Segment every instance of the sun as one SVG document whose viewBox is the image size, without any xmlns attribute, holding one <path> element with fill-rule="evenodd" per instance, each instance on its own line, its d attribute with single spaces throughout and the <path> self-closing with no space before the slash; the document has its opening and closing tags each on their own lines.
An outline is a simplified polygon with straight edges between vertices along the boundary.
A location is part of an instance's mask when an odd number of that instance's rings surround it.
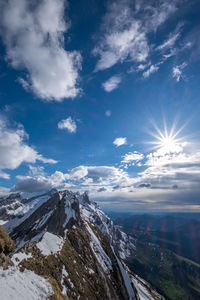
<svg viewBox="0 0 200 300">
<path fill-rule="evenodd" d="M 153 141 L 149 143 L 154 144 L 154 149 L 157 150 L 157 153 L 163 155 L 167 154 L 180 153 L 185 145 L 186 145 L 186 142 L 184 142 L 184 138 L 179 137 L 180 132 L 182 131 L 183 127 L 177 130 L 175 128 L 175 122 L 172 126 L 170 131 L 168 129 L 165 122 L 164 125 L 163 131 L 159 129 L 155 122 L 154 124 L 153 122 L 154 129 L 155 127 L 155 132 L 150 132 L 150 134 L 156 139 Z"/>
<path fill-rule="evenodd" d="M 172 136 L 165 136 L 161 138 L 157 143 L 158 146 L 161 152 L 168 154 L 170 153 L 179 152 L 180 146 L 178 141 Z"/>
</svg>

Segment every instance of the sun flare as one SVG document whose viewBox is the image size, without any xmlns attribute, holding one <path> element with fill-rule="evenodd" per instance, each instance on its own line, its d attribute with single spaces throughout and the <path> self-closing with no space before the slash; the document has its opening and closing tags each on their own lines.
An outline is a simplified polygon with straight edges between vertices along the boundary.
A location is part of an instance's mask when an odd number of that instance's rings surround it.
<svg viewBox="0 0 200 300">
<path fill-rule="evenodd" d="M 183 128 L 182 126 L 179 130 L 175 130 L 175 125 L 174 123 L 170 131 L 168 129 L 165 123 L 164 122 L 164 127 L 163 131 L 160 129 L 158 127 L 155 123 L 153 123 L 154 129 L 155 127 L 155 132 L 150 132 L 150 134 L 156 139 L 153 141 L 149 143 L 156 145 L 153 148 L 159 152 L 161 154 L 168 154 L 177 153 L 181 152 L 183 148 L 187 143 L 185 142 L 183 136 L 182 138 L 178 137 Z"/>
</svg>

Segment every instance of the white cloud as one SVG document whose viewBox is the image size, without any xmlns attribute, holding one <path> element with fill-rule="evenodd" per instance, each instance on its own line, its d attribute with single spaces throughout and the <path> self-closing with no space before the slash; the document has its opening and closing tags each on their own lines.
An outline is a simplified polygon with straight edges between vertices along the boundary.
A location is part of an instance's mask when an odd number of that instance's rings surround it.
<svg viewBox="0 0 200 300">
<path fill-rule="evenodd" d="M 110 110 L 106 110 L 105 115 L 106 117 L 110 117 L 111 115 L 111 111 Z"/>
<path fill-rule="evenodd" d="M 78 180 L 85 177 L 86 175 L 87 177 L 88 171 L 88 167 L 82 166 L 78 166 L 80 167 L 73 168 L 70 173 L 70 178 L 77 180 Z"/>
<path fill-rule="evenodd" d="M 143 75 L 144 78 L 147 78 L 152 74 L 158 71 L 159 67 L 156 65 L 151 65 L 149 69 L 146 69 L 148 70 L 144 72 Z"/>
<path fill-rule="evenodd" d="M 69 174 L 69 178 L 72 180 L 81 180 L 85 181 L 86 179 L 86 184 L 88 183 L 87 179 L 91 179 L 90 184 L 93 184 L 105 182 L 114 183 L 118 182 L 120 178 L 124 177 L 126 174 L 124 171 L 118 168 L 111 166 L 80 166 L 71 170 Z"/>
<path fill-rule="evenodd" d="M 137 67 L 137 71 L 142 71 L 148 67 L 150 65 L 148 64 L 139 64 Z"/>
<path fill-rule="evenodd" d="M 40 161 L 44 163 L 50 163 L 52 164 L 57 162 L 52 159 L 48 159 L 44 157 L 40 154 L 32 147 L 27 144 L 26 141 L 29 137 L 21 125 L 16 129 L 12 129 L 8 127 L 5 121 L 0 119 L 0 177 L 9 178 L 9 174 L 8 174 L 3 171 L 1 171 L 6 169 L 13 170 L 20 166 L 23 162 L 34 163 L 37 161 Z"/>
<path fill-rule="evenodd" d="M 99 58 L 96 65 L 95 71 L 103 70 L 111 67 L 118 63 L 122 63 L 126 61 L 137 63 L 142 63 L 146 62 L 150 49 L 148 38 L 148 33 L 157 30 L 157 28 L 167 20 L 170 15 L 176 11 L 176 1 L 171 2 L 167 1 L 161 1 L 158 3 L 155 1 L 150 2 L 141 1 L 141 5 L 135 4 L 135 6 L 131 0 L 120 0 L 116 1 L 112 1 L 108 6 L 102 27 L 103 35 L 100 41 L 93 50 L 93 54 Z"/>
<path fill-rule="evenodd" d="M 182 191 L 186 190 L 189 191 L 195 190 L 199 190 L 200 168 L 200 152 L 192 152 L 188 150 L 190 149 L 184 150 L 188 147 L 187 143 L 179 143 L 174 151 L 168 152 L 158 149 L 158 150 L 148 154 L 146 157 L 146 161 L 144 165 L 147 167 L 143 172 L 141 172 L 137 178 L 138 182 L 137 184 L 153 189 L 157 189 L 163 190 L 163 195 L 168 189 L 168 191 L 175 188 Z"/>
<path fill-rule="evenodd" d="M 126 137 L 118 137 L 120 138 L 116 138 L 113 142 L 113 144 L 117 146 L 118 147 L 126 144 L 127 142 L 127 141 Z"/>
<path fill-rule="evenodd" d="M 175 43 L 180 36 L 180 35 L 179 31 L 178 33 L 174 33 L 174 34 L 169 36 L 169 38 L 162 44 L 157 47 L 157 50 L 165 50 L 174 46 Z"/>
<path fill-rule="evenodd" d="M 103 87 L 106 92 L 110 92 L 116 89 L 117 89 L 117 88 L 121 81 L 122 80 L 120 76 L 112 76 L 112 77 L 107 80 L 107 81 L 102 84 Z"/>
<path fill-rule="evenodd" d="M 132 152 L 130 152 L 124 155 L 123 158 L 122 163 L 128 163 L 134 161 L 139 161 L 144 159 L 144 155 L 143 154 L 136 151 Z"/>
<path fill-rule="evenodd" d="M 25 177 L 20 179 L 16 184 L 11 190 L 13 192 L 24 192 L 29 193 L 38 192 L 42 192 L 49 191 L 52 187 L 51 183 L 44 177 L 43 176 L 31 177 L 27 176 Z"/>
<path fill-rule="evenodd" d="M 126 186 L 131 180 L 126 172 L 121 169 L 111 166 L 79 166 L 72 169 L 67 174 L 57 171 L 51 175 L 46 177 L 41 175 L 33 176 L 18 176 L 19 181 L 16 184 L 12 189 L 12 191 L 18 191 L 29 192 L 50 190 L 52 188 L 67 188 L 76 191 L 78 190 L 81 191 L 89 190 L 93 194 L 97 193 L 100 188 L 105 187 L 111 192 L 114 187 L 121 186 Z"/>
<path fill-rule="evenodd" d="M 7 60 L 13 68 L 25 70 L 27 73 L 25 78 L 18 79 L 24 88 L 32 90 L 38 97 L 48 101 L 52 100 L 59 101 L 65 98 L 74 98 L 80 92 L 77 87 L 78 73 L 81 63 L 81 57 L 79 53 L 75 51 L 66 51 L 64 48 L 64 35 L 69 26 L 69 20 L 66 24 L 64 13 L 65 9 L 65 0 L 47 0 L 35 1 L 34 4 L 29 1 L 23 0 L 9 0 L 0 2 L 0 33 L 6 46 L 7 53 L 6 54 Z"/>
<path fill-rule="evenodd" d="M 118 167 L 110 166 L 86 166 L 82 165 L 72 169 L 68 173 L 64 173 L 57 171 L 50 176 L 18 177 L 20 180 L 13 189 L 15 191 L 35 191 L 49 189 L 53 187 L 71 189 L 69 190 L 84 192 L 82 191 L 89 190 L 91 197 L 97 201 L 103 201 L 112 207 L 116 204 L 115 208 L 132 209 L 150 209 L 161 210 L 178 209 L 186 207 L 193 209 L 199 202 L 200 158 L 200 153 L 194 151 L 192 154 L 187 147 L 185 151 L 186 144 L 181 144 L 179 150 L 169 153 L 159 152 L 159 150 L 149 153 L 146 157 L 146 162 L 142 165 L 147 169 L 137 174 L 132 176 L 122 169 Z M 134 160 L 139 163 L 144 157 L 142 153 L 134 152 L 124 156 L 126 164 Z M 116 203 L 112 200 L 117 199 Z"/>
<path fill-rule="evenodd" d="M 58 124 L 58 128 L 61 129 L 66 129 L 71 133 L 75 133 L 77 129 L 77 125 L 76 125 L 75 121 L 73 121 L 71 117 L 66 118 L 68 119 L 61 120 Z"/>
<path fill-rule="evenodd" d="M 42 177 L 45 173 L 44 172 L 44 168 L 43 166 L 39 166 L 29 165 L 29 175 L 31 176 L 35 176 L 42 175 Z"/>
<path fill-rule="evenodd" d="M 156 31 L 160 25 L 162 25 L 169 17 L 172 14 L 177 10 L 176 4 L 179 2 L 176 0 L 170 1 L 162 0 L 158 3 L 157 1 L 153 1 L 150 5 L 149 3 L 145 5 L 144 1 L 143 3 L 143 7 L 140 8 L 143 9 L 146 11 L 145 17 L 144 15 L 145 21 L 145 25 L 148 31 Z"/>
<path fill-rule="evenodd" d="M 2 197 L 8 195 L 10 193 L 10 189 L 9 188 L 1 187 L 0 188 L 0 197 Z"/>
<path fill-rule="evenodd" d="M 182 77 L 183 79 L 183 70 L 187 65 L 185 62 L 180 65 L 173 67 L 172 73 L 172 77 L 176 79 L 177 82 L 179 82 Z"/>
<path fill-rule="evenodd" d="M 140 21 L 133 18 L 129 3 L 124 1 L 116 1 L 109 6 L 108 11 L 104 19 L 104 26 L 105 32 L 101 42 L 97 45 L 93 51 L 93 54 L 99 57 L 96 67 L 96 71 L 103 70 L 111 67 L 117 63 L 125 61 L 128 58 L 133 61 L 140 62 L 144 61 L 147 58 L 149 50 L 145 34 L 142 30 Z"/>
</svg>

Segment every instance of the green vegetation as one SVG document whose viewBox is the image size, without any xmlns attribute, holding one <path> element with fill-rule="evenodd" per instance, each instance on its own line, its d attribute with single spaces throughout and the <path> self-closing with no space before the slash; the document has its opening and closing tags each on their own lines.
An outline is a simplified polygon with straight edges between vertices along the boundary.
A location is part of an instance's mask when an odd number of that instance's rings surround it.
<svg viewBox="0 0 200 300">
<path fill-rule="evenodd" d="M 118 215 L 114 218 L 115 224 L 120 225 L 125 232 L 133 236 L 136 240 L 136 250 L 135 255 L 130 258 L 127 263 L 131 270 L 152 284 L 157 290 L 161 294 L 167 299 L 174 300 L 200 300 L 200 218 L 199 214 L 192 215 L 188 214 L 154 215 L 143 214 L 145 215 Z"/>
<path fill-rule="evenodd" d="M 129 259 L 127 263 L 131 270 L 149 282 L 163 295 L 168 299 L 173 300 L 195 300 L 200 299 L 200 265 L 189 260 L 176 254 L 171 251 L 166 249 L 164 250 L 157 245 L 152 243 L 147 243 L 137 240 L 137 250 L 134 256 Z"/>
</svg>

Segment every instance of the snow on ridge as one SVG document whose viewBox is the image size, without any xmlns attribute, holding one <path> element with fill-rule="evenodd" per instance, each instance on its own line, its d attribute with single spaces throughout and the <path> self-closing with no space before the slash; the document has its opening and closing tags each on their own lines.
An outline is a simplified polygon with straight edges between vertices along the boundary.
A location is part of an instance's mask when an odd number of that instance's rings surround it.
<svg viewBox="0 0 200 300">
<path fill-rule="evenodd" d="M 12 267 L 4 271 L 1 267 L 0 270 L 0 295 L 1 300 L 11 300 L 15 299 L 26 300 L 44 300 L 48 299 L 52 296 L 53 292 L 52 288 L 49 282 L 44 278 L 37 275 L 33 272 L 25 269 L 24 272 L 19 271 L 18 267 Z"/>
<path fill-rule="evenodd" d="M 121 262 L 115 253 L 114 249 L 113 248 L 112 246 L 112 250 L 117 260 L 119 268 L 120 268 L 121 274 L 123 278 L 124 283 L 128 294 L 129 296 L 129 300 L 133 300 L 135 299 L 135 295 L 131 282 L 131 280 L 128 273 L 123 266 Z"/>
<path fill-rule="evenodd" d="M 105 272 L 108 273 L 112 270 L 112 263 L 110 259 L 105 252 L 102 247 L 100 242 L 97 237 L 92 230 L 88 224 L 86 222 L 86 227 L 88 232 L 90 235 L 90 246 L 94 254 L 97 259 L 97 260 L 102 267 Z"/>
<path fill-rule="evenodd" d="M 42 217 L 42 218 L 37 220 L 33 228 L 32 229 L 32 230 L 35 229 L 41 228 L 49 218 L 50 218 L 54 211 L 54 209 L 48 212 L 48 213 L 43 216 Z"/>
<path fill-rule="evenodd" d="M 139 295 L 140 299 L 141 300 L 153 300 L 156 298 L 153 298 L 147 289 L 144 285 L 143 283 L 142 285 L 142 279 L 138 277 L 139 278 L 135 277 L 132 276 L 132 281 Z"/>
<path fill-rule="evenodd" d="M 99 208 L 97 204 L 92 202 L 88 203 L 83 201 L 83 194 L 78 197 L 80 198 L 79 202 L 80 212 L 81 216 L 84 221 L 92 223 L 98 226 L 102 233 L 107 236 L 110 242 L 117 250 L 120 256 L 120 258 L 125 259 L 130 256 L 132 251 L 135 250 L 135 246 L 133 243 L 133 238 L 129 237 L 126 233 L 122 232 L 118 227 L 114 225 L 113 221 Z"/>
<path fill-rule="evenodd" d="M 54 254 L 61 250 L 64 243 L 64 242 L 63 238 L 60 237 L 49 232 L 45 232 L 45 233 L 43 236 L 41 241 L 37 243 L 37 247 L 40 249 L 43 255 L 47 255 Z"/>
<path fill-rule="evenodd" d="M 44 203 L 48 200 L 49 200 L 51 196 L 47 194 L 46 194 L 36 198 L 33 198 L 33 200 L 27 204 L 25 204 L 20 212 L 22 216 L 19 217 L 17 216 L 6 223 L 4 225 L 5 229 L 9 232 L 11 232 L 13 228 L 18 226 L 19 225 L 26 219 L 38 208 Z"/>
<path fill-rule="evenodd" d="M 72 207 L 73 202 L 74 204 L 76 197 L 75 199 L 75 195 L 72 192 L 66 191 L 66 194 L 64 194 L 65 204 L 65 209 L 66 219 L 64 223 L 63 224 L 63 228 L 65 228 L 71 218 L 73 218 L 75 221 L 76 217 L 75 211 Z"/>
</svg>

